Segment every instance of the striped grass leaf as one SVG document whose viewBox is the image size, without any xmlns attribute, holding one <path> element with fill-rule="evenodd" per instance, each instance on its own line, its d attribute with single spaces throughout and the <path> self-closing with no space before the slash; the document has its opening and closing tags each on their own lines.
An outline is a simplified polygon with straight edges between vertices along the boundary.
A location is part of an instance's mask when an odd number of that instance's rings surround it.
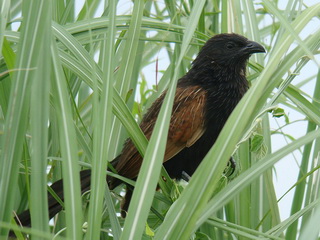
<svg viewBox="0 0 320 240">
<path fill-rule="evenodd" d="M 171 85 L 167 93 L 152 134 L 137 181 L 133 194 L 127 217 L 124 226 L 124 230 L 121 239 L 133 239 L 140 238 L 143 232 L 144 223 L 148 213 L 149 206 L 151 206 L 154 189 L 156 188 L 157 180 L 155 176 L 159 176 L 161 168 L 162 159 L 164 155 L 168 129 L 177 80 L 177 71 L 174 71 Z M 189 29 L 185 32 L 185 36 L 183 40 L 180 53 L 175 66 L 179 66 L 190 42 L 195 28 L 205 2 L 204 0 L 192 9 L 189 21 Z"/>
<path fill-rule="evenodd" d="M 68 229 L 68 236 L 91 239 L 125 239 L 131 237 L 137 239 L 187 239 L 191 238 L 220 239 L 254 239 L 263 238 L 278 239 L 317 238 L 318 200 L 319 175 L 316 170 L 319 147 L 317 124 L 319 113 L 317 109 L 318 95 L 315 88 L 314 96 L 303 89 L 315 80 L 316 76 L 304 77 L 297 75 L 312 64 L 318 66 L 319 30 L 314 30 L 312 34 L 303 35 L 317 18 L 320 8 L 318 2 L 309 7 L 307 2 L 290 0 L 285 3 L 265 0 L 260 3 L 244 1 L 165 1 L 121 1 L 104 2 L 99 0 L 86 2 L 81 5 L 76 0 L 52 2 L 52 17 L 48 13 L 44 19 L 53 18 L 52 29 L 43 27 L 49 22 L 41 21 L 40 28 L 35 28 L 39 12 L 26 18 L 26 9 L 31 10 L 27 4 L 23 4 L 23 18 L 21 18 L 22 0 L 4 1 L 1 10 L 0 43 L 2 50 L 0 57 L 0 90 L 1 184 L 18 182 L 18 188 L 10 187 L 10 192 L 1 195 L 1 203 L 8 200 L 7 196 L 16 194 L 16 201 L 8 209 L 7 217 L 12 208 L 22 211 L 34 197 L 29 188 L 39 190 L 41 197 L 45 195 L 45 181 L 34 182 L 47 174 L 49 183 L 61 177 L 60 168 L 64 176 L 70 171 L 69 183 L 76 185 L 74 189 L 67 189 L 69 195 L 66 200 L 66 219 L 61 213 L 54 225 L 57 239 Z M 155 66 L 161 51 L 169 57 L 169 68 L 156 70 L 161 77 L 156 87 L 158 91 L 143 97 L 141 103 L 134 103 L 143 113 L 164 89 L 170 89 L 168 96 L 172 99 L 176 80 L 185 73 L 199 48 L 212 34 L 223 32 L 239 32 L 253 40 L 264 43 L 268 53 L 265 59 L 263 54 L 255 55 L 250 59 L 248 79 L 252 83 L 252 87 L 229 120 L 215 145 L 187 185 L 183 187 L 178 183 L 160 184 L 162 191 L 154 193 L 157 177 L 149 180 L 148 176 L 159 176 L 161 162 L 160 153 L 164 151 L 166 127 L 170 111 L 160 114 L 154 136 L 147 149 L 147 141 L 131 113 L 140 71 L 146 67 Z M 117 217 L 120 188 L 111 193 L 104 189 L 105 166 L 121 149 L 121 143 L 127 136 L 131 137 L 142 156 L 147 152 L 126 221 Z M 283 196 L 295 189 L 291 215 L 285 219 L 279 217 L 279 202 L 282 198 L 276 198 L 272 167 L 286 155 L 292 153 L 297 148 L 301 154 L 300 172 L 295 181 Z M 78 166 L 93 169 L 91 199 L 83 202 L 84 209 L 79 207 L 81 201 L 76 179 Z M 267 112 L 276 108 L 276 104 L 287 107 L 283 112 L 294 111 L 301 113 L 302 119 L 291 121 L 287 116 L 286 123 L 274 131 L 270 131 L 271 119 Z M 38 238 L 51 238 L 45 220 L 47 214 L 37 212 L 33 211 L 33 227 L 22 230 Z M 226 185 L 227 179 L 221 175 L 232 152 L 240 166 L 239 175 Z M 50 64 L 54 66 L 49 102 L 43 94 L 40 101 L 40 94 L 30 95 L 30 91 L 47 92 L 44 70 Z M 249 138 L 253 133 L 263 136 L 263 145 L 267 146 L 266 155 L 261 157 L 257 152 L 252 152 L 252 142 Z M 304 136 L 296 138 L 284 128 L 298 122 L 309 122 Z M 274 132 L 288 138 L 289 143 L 276 151 L 272 150 Z M 53 51 L 41 51 L 40 44 L 50 33 L 58 39 L 52 45 Z M 42 116 L 35 113 L 37 108 L 45 108 L 49 104 L 49 125 L 48 130 L 35 128 L 48 117 L 48 108 Z M 17 62 L 24 62 L 29 55 L 33 61 L 41 56 L 42 62 L 37 65 L 42 71 Z M 49 172 L 38 172 L 37 167 L 43 169 L 45 160 L 35 167 L 46 148 Z M 18 141 L 2 141 L 8 137 L 8 121 L 13 118 L 16 133 L 9 136 Z M 88 231 L 83 235 L 81 231 L 82 213 L 88 223 Z M 1 230 L 11 228 L 6 216 L 0 223 Z M 112 118 L 116 119 L 117 129 L 110 133 L 110 122 Z M 110 172 L 110 174 L 134 186 L 134 182 Z M 3 154 L 12 152 L 11 161 L 3 162 Z M 20 176 L 7 167 L 8 162 L 16 170 L 20 167 Z M 12 99 L 19 100 L 20 106 L 13 110 Z M 32 31 L 24 32 L 27 25 L 33 26 Z M 21 22 L 22 26 L 18 29 L 10 27 Z M 168 101 L 163 107 L 169 109 L 172 102 Z M 46 36 L 40 41 L 36 32 Z M 14 89 L 26 94 L 14 95 Z M 53 56 L 54 61 L 49 63 L 45 60 Z M 49 140 L 35 144 L 40 138 Z M 147 81 L 155 77 L 146 74 Z M 122 6 L 128 6 L 128 11 L 123 11 Z M 11 148 L 3 148 L 6 142 Z M 77 218 L 76 208 L 81 212 Z M 151 201 L 155 197 L 150 213 Z M 124 127 L 128 132 L 118 130 Z M 41 202 L 41 209 L 47 203 Z M 28 48 L 36 43 L 35 48 Z M 72 161 L 65 156 L 72 156 Z M 27 36 L 34 37 L 31 41 Z"/>
<path fill-rule="evenodd" d="M 18 169 L 22 154 L 22 150 L 25 139 L 26 130 L 28 121 L 28 114 L 31 90 L 30 87 L 35 73 L 40 66 L 39 64 L 40 48 L 36 47 L 44 44 L 44 40 L 41 35 L 46 22 L 46 17 L 45 10 L 48 5 L 42 1 L 25 1 L 22 7 L 22 14 L 26 18 L 21 27 L 21 41 L 19 44 L 15 66 L 16 69 L 28 69 L 28 71 L 17 71 L 13 76 L 14 81 L 11 90 L 9 103 L 1 146 L 1 163 L 0 188 L 3 193 L 1 196 L 0 217 L 0 221 L 7 221 L 10 217 L 16 192 L 9 189 L 16 189 L 18 177 Z M 3 228 L 0 232 L 0 237 L 5 237 L 9 229 Z M 44 11 L 35 11 L 44 9 Z"/>
<path fill-rule="evenodd" d="M 115 20 L 115 13 L 116 7 L 115 2 L 112 2 L 110 7 L 114 11 L 110 11 L 109 19 L 111 24 L 108 30 L 107 39 L 104 44 L 105 44 L 103 55 L 106 59 L 103 64 L 104 74 L 101 95 L 101 102 L 99 102 L 99 97 L 97 89 L 95 92 L 95 111 L 94 115 L 96 120 L 95 125 L 94 142 L 93 140 L 94 147 L 93 158 L 91 195 L 88 220 L 88 232 L 86 236 L 87 239 L 98 239 L 100 235 L 100 225 L 95 223 L 101 222 L 102 217 L 103 197 L 106 196 L 107 201 L 107 206 L 113 231 L 112 232 L 115 239 L 119 239 L 121 232 L 121 228 L 119 224 L 111 197 L 110 191 L 107 189 L 104 195 L 106 174 L 105 170 L 107 167 L 108 158 L 106 157 L 110 148 L 112 139 L 111 128 L 112 112 L 113 90 L 113 75 L 114 63 L 112 60 L 114 56 Z"/>
<path fill-rule="evenodd" d="M 59 127 L 60 142 L 61 154 L 63 159 L 62 164 L 64 182 L 63 182 L 66 213 L 67 236 L 70 238 L 81 238 L 82 234 L 82 217 L 81 204 L 80 189 L 79 168 L 76 159 L 78 159 L 77 154 L 77 143 L 71 140 L 75 138 L 76 134 L 71 113 L 71 106 L 68 100 L 67 88 L 64 73 L 63 75 L 62 66 L 58 54 L 58 50 L 54 41 L 52 41 L 51 50 L 53 61 L 53 70 L 54 78 L 52 86 L 53 92 L 55 96 L 54 103 L 56 109 L 57 119 Z"/>
<path fill-rule="evenodd" d="M 49 108 L 50 73 L 51 71 L 51 56 L 46 53 L 50 52 L 50 44 L 46 44 L 51 41 L 51 2 L 43 2 L 40 10 L 43 15 L 43 19 L 41 22 L 41 33 L 43 36 L 40 48 L 38 68 L 33 78 L 32 84 L 31 86 L 32 92 L 30 104 L 30 132 L 32 136 L 31 141 L 32 148 L 31 155 L 31 166 L 32 170 L 31 179 L 30 206 L 32 223 L 34 228 L 41 230 L 44 232 L 49 232 L 48 220 L 47 185 L 47 176 L 46 172 L 47 168 L 48 132 Z"/>
</svg>

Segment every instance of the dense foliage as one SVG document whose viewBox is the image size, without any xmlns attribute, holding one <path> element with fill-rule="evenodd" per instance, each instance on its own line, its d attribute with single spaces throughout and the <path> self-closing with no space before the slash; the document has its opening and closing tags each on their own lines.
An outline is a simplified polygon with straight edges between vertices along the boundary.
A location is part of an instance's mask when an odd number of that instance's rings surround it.
<svg viewBox="0 0 320 240">
<path fill-rule="evenodd" d="M 26 232 L 35 239 L 84 239 L 288 239 L 318 239 L 320 215 L 319 176 L 319 156 L 320 92 L 319 55 L 320 37 L 319 20 L 320 4 L 294 0 L 282 1 L 213 0 L 111 1 L 87 0 L 83 5 L 74 0 L 3 0 L 0 7 L 0 128 L 0 239 L 6 239 L 9 229 L 14 229 L 21 240 Z M 156 192 L 154 188 L 159 180 L 169 118 L 177 79 L 186 72 L 202 44 L 213 35 L 221 32 L 236 32 L 264 45 L 269 53 L 251 57 L 248 72 L 251 88 L 232 114 L 215 144 L 188 184 L 160 178 L 160 191 Z M 119 202 L 122 188 L 110 192 L 105 183 L 107 162 L 113 159 L 121 150 L 124 141 L 128 136 L 132 138 L 144 159 L 126 220 L 119 217 Z M 285 190 L 294 195 L 285 204 L 291 208 L 290 214 L 283 216 L 280 206 L 283 196 L 276 195 L 277 183 L 274 179 L 278 173 L 273 166 L 290 155 L 286 171 L 279 172 L 285 175 L 298 166 L 299 172 L 292 176 L 294 184 Z M 168 93 L 149 144 L 137 124 L 147 107 L 168 87 Z M 64 177 L 65 199 L 64 212 L 49 224 L 47 210 L 47 184 Z M 93 168 L 91 193 L 80 196 L 79 168 Z M 27 208 L 31 208 L 32 228 L 21 228 L 12 222 L 13 216 Z M 228 176 L 225 167 L 232 154 L 239 165 L 236 174 Z M 290 112 L 298 113 L 298 119 L 291 119 Z M 272 125 L 276 118 L 279 127 Z M 298 130 L 304 134 L 296 136 Z"/>
</svg>

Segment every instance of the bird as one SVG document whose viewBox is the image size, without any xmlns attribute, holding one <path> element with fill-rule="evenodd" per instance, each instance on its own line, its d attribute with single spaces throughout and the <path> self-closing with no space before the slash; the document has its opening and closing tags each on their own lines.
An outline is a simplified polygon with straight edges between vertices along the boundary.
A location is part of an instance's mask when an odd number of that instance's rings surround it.
<svg viewBox="0 0 320 240">
<path fill-rule="evenodd" d="M 192 175 L 215 142 L 226 121 L 238 103 L 247 91 L 249 86 L 246 76 L 246 68 L 248 60 L 252 54 L 265 52 L 264 47 L 260 44 L 236 33 L 223 33 L 214 35 L 205 43 L 192 63 L 189 71 L 182 77 L 178 81 L 171 116 L 163 164 L 170 177 L 178 180 L 184 177 Z M 122 152 L 110 163 L 118 174 L 129 179 L 135 180 L 138 175 L 143 159 L 130 138 L 125 141 Z M 166 94 L 165 90 L 155 101 L 147 111 L 140 124 L 140 128 L 149 140 Z M 90 189 L 91 169 L 80 170 L 81 188 L 82 194 Z M 133 190 L 132 186 L 126 185 L 126 193 L 121 205 L 121 217 L 126 216 Z M 51 218 L 63 208 L 54 197 L 48 193 L 49 217 Z M 16 217 L 18 223 L 24 226 L 30 226 L 30 214 L 27 210 Z M 52 189 L 63 201 L 63 179 L 51 184 Z M 123 182 L 116 178 L 108 175 L 106 180 L 111 191 Z"/>
</svg>

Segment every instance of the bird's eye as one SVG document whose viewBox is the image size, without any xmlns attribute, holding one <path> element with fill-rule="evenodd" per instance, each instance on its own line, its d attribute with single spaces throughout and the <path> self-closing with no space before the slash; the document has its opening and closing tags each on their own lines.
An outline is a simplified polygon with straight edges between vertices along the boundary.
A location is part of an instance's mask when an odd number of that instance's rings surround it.
<svg viewBox="0 0 320 240">
<path fill-rule="evenodd" d="M 231 49 L 235 47 L 235 44 L 231 42 L 228 42 L 226 45 L 227 50 L 228 49 Z"/>
</svg>

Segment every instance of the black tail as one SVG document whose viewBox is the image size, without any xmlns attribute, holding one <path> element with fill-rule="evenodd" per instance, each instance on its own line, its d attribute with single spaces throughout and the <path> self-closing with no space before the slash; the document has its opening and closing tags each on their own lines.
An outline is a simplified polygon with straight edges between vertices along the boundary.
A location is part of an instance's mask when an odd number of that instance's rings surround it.
<svg viewBox="0 0 320 240">
<path fill-rule="evenodd" d="M 48 192 L 48 201 L 49 219 L 53 218 L 54 216 L 62 210 L 62 207 L 58 201 Z M 81 192 L 82 194 L 90 189 L 91 172 L 90 168 L 86 170 L 82 170 L 80 173 L 81 187 Z M 31 220 L 30 213 L 29 209 L 20 214 L 16 217 L 16 221 L 18 225 L 27 226 L 31 226 Z M 63 184 L 63 179 L 61 179 L 52 184 L 51 187 L 52 189 L 62 201 L 64 201 Z"/>
<path fill-rule="evenodd" d="M 60 203 L 48 192 L 48 205 L 49 219 L 53 218 L 54 216 L 62 210 L 62 207 Z M 89 190 L 90 189 L 91 179 L 91 169 L 88 169 L 80 171 L 81 193 L 82 194 Z M 29 227 L 31 226 L 31 218 L 29 209 L 28 209 L 18 215 L 15 219 L 18 225 Z M 51 188 L 62 201 L 64 201 L 63 183 L 63 179 L 62 179 L 55 182 L 50 186 Z M 114 187 L 115 187 L 121 183 L 120 181 L 116 181 L 116 179 L 108 176 L 107 181 L 109 183 Z M 110 162 L 114 169 L 118 162 L 118 157 L 111 162 Z M 11 237 L 12 236 L 13 232 L 10 232 Z"/>
</svg>

